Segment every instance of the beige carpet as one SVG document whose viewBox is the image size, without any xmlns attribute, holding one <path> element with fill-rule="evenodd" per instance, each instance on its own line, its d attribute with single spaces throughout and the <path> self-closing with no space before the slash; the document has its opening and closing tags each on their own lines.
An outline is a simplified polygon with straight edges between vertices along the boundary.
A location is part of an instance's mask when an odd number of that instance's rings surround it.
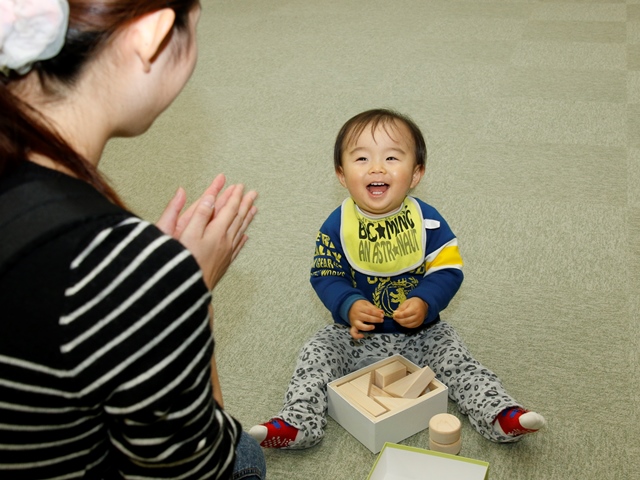
<svg viewBox="0 0 640 480">
<path fill-rule="evenodd" d="M 200 60 L 193 79 L 179 99 L 144 137 L 115 141 L 109 146 L 103 167 L 130 205 L 145 218 L 155 219 L 179 184 L 186 187 L 194 199 L 218 171 L 259 191 L 259 213 L 250 230 L 250 241 L 214 295 L 218 360 L 227 408 L 248 428 L 278 412 L 298 351 L 306 339 L 331 319 L 309 286 L 308 276 L 317 228 L 346 195 L 331 171 L 333 139 L 343 122 L 361 110 L 385 106 L 410 114 L 425 131 L 429 153 L 427 174 L 415 193 L 441 210 L 458 236 L 466 264 L 464 285 L 443 317 L 456 326 L 478 359 L 497 372 L 514 397 L 547 417 L 549 429 L 516 445 L 495 445 L 482 438 L 463 420 L 463 456 L 489 461 L 491 480 L 640 479 L 638 425 L 640 302 L 640 1 L 562 1 L 336 0 L 204 0 L 199 33 Z M 303 452 L 267 451 L 269 479 L 365 479 L 376 457 L 331 419 L 323 443 Z M 427 448 L 426 430 L 401 443 Z"/>
</svg>

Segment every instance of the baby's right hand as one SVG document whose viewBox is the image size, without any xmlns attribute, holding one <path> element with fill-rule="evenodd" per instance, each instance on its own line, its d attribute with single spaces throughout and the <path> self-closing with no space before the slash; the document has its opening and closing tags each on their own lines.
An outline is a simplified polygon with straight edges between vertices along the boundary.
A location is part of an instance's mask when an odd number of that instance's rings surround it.
<svg viewBox="0 0 640 480">
<path fill-rule="evenodd" d="M 355 301 L 349 311 L 349 320 L 351 325 L 350 334 L 356 340 L 364 338 L 364 334 L 362 332 L 370 331 L 375 329 L 375 323 L 382 323 L 384 320 L 384 312 L 368 301 L 363 299 Z"/>
</svg>

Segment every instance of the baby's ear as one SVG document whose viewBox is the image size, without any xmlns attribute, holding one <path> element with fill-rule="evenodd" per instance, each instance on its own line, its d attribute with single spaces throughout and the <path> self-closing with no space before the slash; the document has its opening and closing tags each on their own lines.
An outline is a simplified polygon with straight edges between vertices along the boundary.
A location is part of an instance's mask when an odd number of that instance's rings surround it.
<svg viewBox="0 0 640 480">
<path fill-rule="evenodd" d="M 425 172 L 425 166 L 423 165 L 416 165 L 416 166 L 413 173 L 412 180 L 410 188 L 413 188 L 417 186 L 421 180 Z"/>
<path fill-rule="evenodd" d="M 341 168 L 343 167 L 340 167 L 335 170 L 335 172 L 337 177 L 342 186 L 346 188 L 346 182 L 343 169 Z"/>
<path fill-rule="evenodd" d="M 130 40 L 135 52 L 139 58 L 146 72 L 150 71 L 152 64 L 154 60 L 164 47 L 164 43 L 171 31 L 175 21 L 175 13 L 173 9 L 169 8 L 165 8 L 143 16 L 135 20 L 130 27 Z"/>
</svg>

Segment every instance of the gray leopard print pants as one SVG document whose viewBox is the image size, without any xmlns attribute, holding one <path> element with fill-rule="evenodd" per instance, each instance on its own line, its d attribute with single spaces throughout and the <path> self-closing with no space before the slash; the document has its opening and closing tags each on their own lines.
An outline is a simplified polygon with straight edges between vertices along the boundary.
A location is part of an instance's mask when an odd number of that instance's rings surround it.
<svg viewBox="0 0 640 480">
<path fill-rule="evenodd" d="M 509 442 L 521 439 L 497 434 L 492 425 L 497 415 L 506 408 L 519 406 L 512 397 L 507 394 L 497 376 L 474 359 L 454 329 L 445 322 L 441 321 L 414 335 L 396 334 L 374 334 L 356 342 L 351 336 L 348 327 L 336 324 L 330 325 L 317 332 L 301 350 L 285 399 L 284 405 L 278 416 L 303 432 L 304 436 L 289 448 L 299 449 L 312 447 L 322 439 L 326 425 L 327 401 L 327 384 L 334 380 L 389 356 L 399 354 L 421 367 L 428 366 L 436 372 L 438 379 L 448 387 L 449 397 L 456 402 L 460 411 L 468 417 L 473 427 L 487 439 L 497 442 Z"/>
</svg>

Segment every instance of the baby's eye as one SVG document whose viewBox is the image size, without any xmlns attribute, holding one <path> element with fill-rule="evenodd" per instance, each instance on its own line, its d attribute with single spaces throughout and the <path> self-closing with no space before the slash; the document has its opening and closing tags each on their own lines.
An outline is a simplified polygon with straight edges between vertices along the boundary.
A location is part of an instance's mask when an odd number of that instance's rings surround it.
<svg viewBox="0 0 640 480">
<path fill-rule="evenodd" d="M 392 157 L 387 157 L 387 161 L 391 161 L 398 160 L 397 157 L 390 156 Z"/>
<path fill-rule="evenodd" d="M 365 157 L 359 157 L 355 160 L 358 161 L 365 161 L 368 159 Z"/>
</svg>

